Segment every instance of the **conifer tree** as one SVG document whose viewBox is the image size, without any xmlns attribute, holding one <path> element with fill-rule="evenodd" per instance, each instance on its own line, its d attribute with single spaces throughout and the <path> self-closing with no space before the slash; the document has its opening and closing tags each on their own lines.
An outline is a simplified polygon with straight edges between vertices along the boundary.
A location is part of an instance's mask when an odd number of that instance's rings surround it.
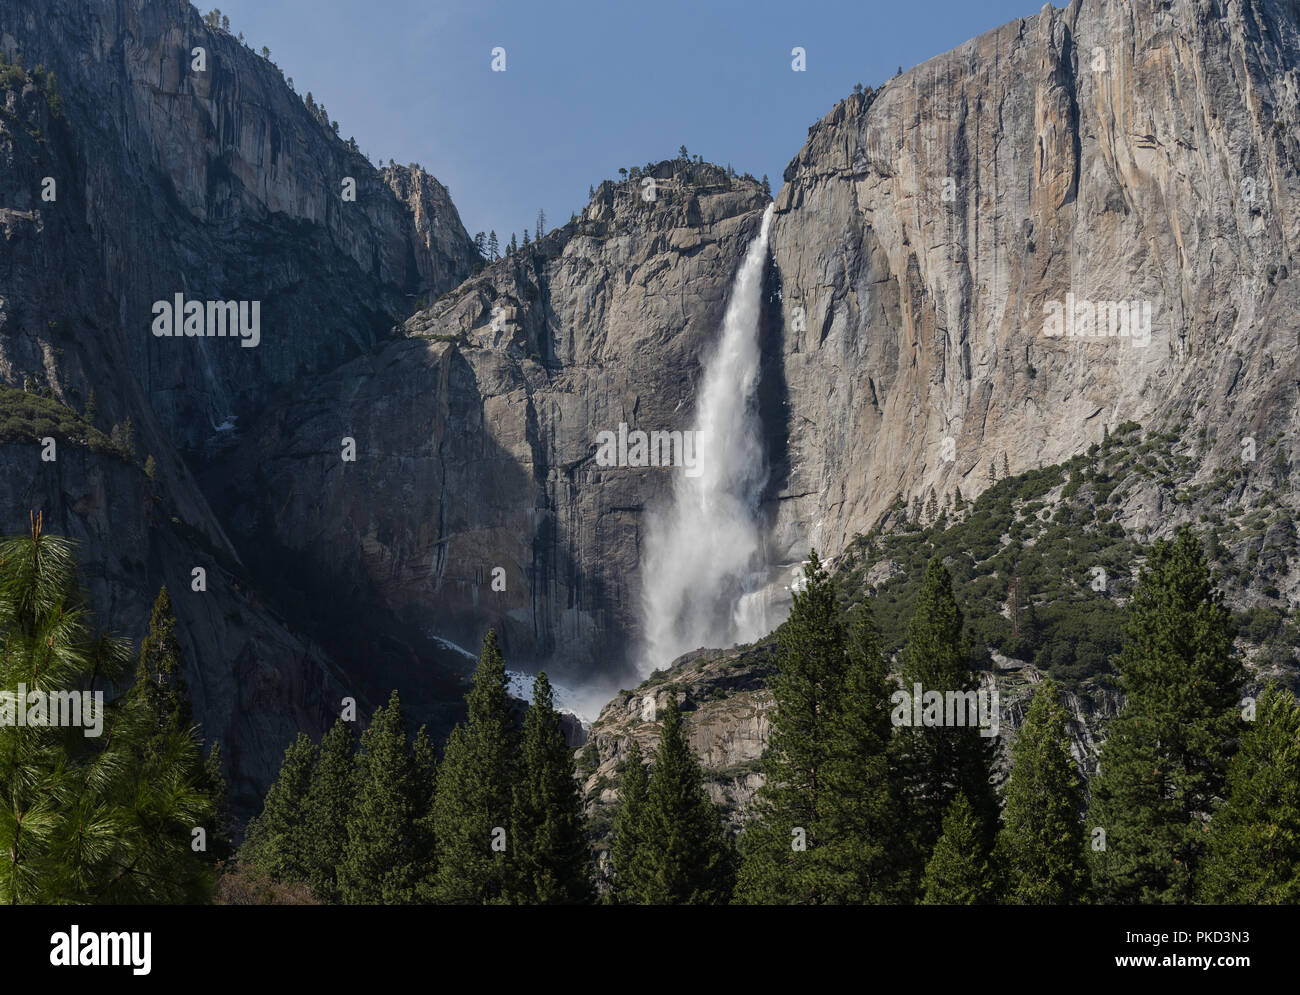
<svg viewBox="0 0 1300 995">
<path fill-rule="evenodd" d="M 672 905 L 723 904 L 729 901 L 735 878 L 735 852 L 731 834 L 705 792 L 700 765 L 684 735 L 677 701 L 672 697 L 664 716 L 659 745 L 654 758 L 637 835 L 643 848 L 640 855 L 646 871 L 635 901 L 639 904 Z"/>
<path fill-rule="evenodd" d="M 921 883 L 922 905 L 975 905 L 988 903 L 994 879 L 990 864 L 981 821 L 963 793 L 959 793 L 950 805 L 943 819 L 942 830 L 925 870 Z"/>
<path fill-rule="evenodd" d="M 996 754 L 996 740 L 983 737 L 969 714 L 966 726 L 899 726 L 890 744 L 891 757 L 901 779 L 908 841 L 899 841 L 899 852 L 909 854 L 913 874 L 920 872 L 919 862 L 932 852 L 942 829 L 942 820 L 958 794 L 963 794 L 980 827 L 981 840 L 986 850 L 992 847 L 997 827 L 998 801 L 989 777 Z M 937 557 L 928 564 L 900 659 L 903 691 L 912 699 L 919 684 L 923 693 L 937 691 L 946 697 L 948 692 L 966 693 L 979 689 L 979 680 L 970 667 L 970 648 L 963 634 L 963 615 L 953 595 L 950 576 Z M 912 709 L 901 705 L 905 719 Z"/>
<path fill-rule="evenodd" d="M 262 812 L 249 823 L 240 857 L 276 881 L 294 883 L 307 881 L 309 877 L 308 856 L 308 823 L 305 802 L 317 759 L 317 749 L 306 734 L 301 732 L 286 750 L 281 768 L 264 800 Z"/>
<path fill-rule="evenodd" d="M 583 904 L 592 901 L 585 822 L 572 753 L 566 744 L 547 675 L 543 671 L 534 682 L 533 701 L 525 716 L 518 776 L 514 785 L 511 821 L 513 857 L 512 898 L 516 904 Z"/>
<path fill-rule="evenodd" d="M 828 768 L 826 780 L 828 799 L 826 862 L 834 874 L 828 896 L 841 903 L 895 903 L 904 900 L 905 870 L 899 781 L 887 758 L 892 734 L 889 703 L 892 686 L 870 604 L 864 601 L 850 613 L 846 632 L 848 665 L 841 703 L 833 725 L 834 762 Z"/>
<path fill-rule="evenodd" d="M 1227 766 L 1243 729 L 1238 709 L 1244 674 L 1233 649 L 1233 626 L 1194 536 L 1185 526 L 1174 541 L 1156 540 L 1129 605 L 1122 649 L 1117 662 L 1126 704 L 1111 724 L 1100 754 L 1100 770 L 1092 785 L 1093 801 L 1087 825 L 1105 830 L 1105 849 L 1091 851 L 1094 886 L 1101 901 L 1120 904 L 1174 904 L 1190 902 L 1196 893 L 1196 877 L 1208 838 L 1206 822 L 1225 787 Z"/>
<path fill-rule="evenodd" d="M 411 748 L 398 693 L 393 691 L 387 705 L 376 710 L 369 726 L 362 735 L 356 774 L 356 797 L 347 819 L 347 848 L 338 878 L 342 900 L 349 904 L 409 905 L 416 901 L 421 869 L 427 858 L 422 851 L 419 822 L 425 789 Z"/>
<path fill-rule="evenodd" d="M 616 904 L 647 904 L 652 871 L 649 861 L 648 847 L 642 835 L 648 790 L 648 777 L 639 743 L 633 739 L 620 770 L 619 792 L 620 804 L 615 816 L 610 857 L 614 875 L 610 891 L 611 901 Z"/>
<path fill-rule="evenodd" d="M 208 752 L 199 781 L 202 790 L 210 799 L 210 811 L 207 829 L 207 854 L 209 862 L 216 863 L 228 860 L 233 850 L 228 803 L 228 789 L 223 770 L 221 749 L 219 741 L 214 741 Z"/>
<path fill-rule="evenodd" d="M 887 860 L 885 842 L 894 808 L 885 753 L 890 734 L 884 664 L 868 606 L 858 608 L 850 637 L 837 604 L 836 587 L 813 550 L 804 569 L 805 585 L 794 593 L 791 616 L 778 631 L 778 670 L 770 685 L 776 705 L 771 714 L 772 729 L 764 755 L 765 785 L 760 789 L 757 817 L 745 831 L 736 900 L 767 904 L 859 903 L 884 897 Z"/>
<path fill-rule="evenodd" d="M 1259 698 L 1255 717 L 1243 736 L 1239 751 L 1228 766 L 1226 799 L 1211 823 L 1208 851 L 1200 883 L 1201 901 L 1215 904 L 1300 905 L 1300 707 L 1291 693 L 1270 685 Z"/>
<path fill-rule="evenodd" d="M 211 891 L 212 874 L 192 848 L 193 830 L 208 825 L 213 801 L 202 789 L 202 759 L 195 731 L 176 723 L 160 736 L 156 712 L 146 707 L 141 695 L 105 698 L 102 708 L 90 698 L 89 711 L 71 710 L 74 691 L 77 705 L 86 703 L 79 692 L 100 693 L 129 674 L 130 649 L 117 639 L 89 634 L 89 616 L 77 588 L 71 542 L 43 532 L 40 515 L 33 515 L 31 534 L 0 543 L 0 675 L 0 885 L 0 903 L 168 903 L 204 901 Z M 25 709 L 23 724 L 17 724 L 15 709 Z M 52 710 L 58 700 L 62 717 L 55 721 Z"/>
<path fill-rule="evenodd" d="M 745 830 L 737 893 L 738 900 L 764 904 L 822 903 L 828 899 L 830 869 L 824 866 L 824 847 L 830 836 L 827 772 L 836 757 L 835 722 L 842 701 L 847 667 L 844 629 L 832 582 L 813 549 L 804 568 L 804 586 L 792 593 L 793 603 L 790 616 L 778 631 L 778 669 L 770 684 L 776 707 L 771 714 L 771 730 L 763 758 L 765 782 L 759 793 L 758 818 Z"/>
<path fill-rule="evenodd" d="M 1087 894 L 1088 870 L 1081 814 L 1083 810 L 1082 786 L 1070 750 L 1066 711 L 1060 704 L 1056 684 L 1049 679 L 1041 682 L 1011 751 L 1012 767 L 1006 790 L 1006 801 L 996 854 L 1005 879 L 1004 901 L 1010 904 L 1043 905 L 1072 904 L 1082 901 Z"/>
<path fill-rule="evenodd" d="M 421 725 L 412 744 L 415 784 L 415 850 L 418 855 L 416 901 L 421 904 L 433 904 L 436 883 L 436 854 L 433 813 L 437 779 L 437 753 L 426 727 Z"/>
<path fill-rule="evenodd" d="M 182 650 L 175 631 L 177 623 L 167 588 L 162 586 L 154 603 L 147 633 L 142 643 L 135 681 L 128 694 L 156 717 L 156 735 L 150 745 L 150 752 L 156 753 L 169 730 L 190 727 L 192 720 L 192 711 L 188 697 L 188 690 L 181 671 Z"/>
<path fill-rule="evenodd" d="M 437 865 L 433 895 L 442 904 L 493 904 L 505 901 L 509 879 L 511 841 L 504 837 L 510 823 L 516 737 L 504 661 L 494 630 L 486 635 L 468 697 L 468 721 L 454 729 L 445 748 L 435 794 L 432 821 Z"/>
<path fill-rule="evenodd" d="M 314 896 L 328 905 L 342 902 L 338 876 L 348 848 L 347 821 L 355 794 L 356 743 L 351 726 L 340 717 L 322 739 L 317 762 L 308 787 L 305 805 L 307 834 L 306 879 Z"/>
<path fill-rule="evenodd" d="M 162 586 L 152 608 L 148 629 L 142 642 L 135 681 L 127 692 L 128 703 L 144 717 L 150 732 L 139 755 L 138 777 L 147 786 L 166 761 L 166 752 L 180 738 L 192 737 L 198 741 L 187 685 L 183 675 L 183 651 L 176 632 L 177 622 L 166 586 Z M 226 805 L 226 784 L 221 768 L 220 745 L 214 742 L 194 784 L 209 800 L 208 810 L 194 827 L 175 827 L 176 832 L 202 829 L 202 849 L 198 851 L 207 863 L 214 864 L 229 857 L 231 844 Z"/>
</svg>

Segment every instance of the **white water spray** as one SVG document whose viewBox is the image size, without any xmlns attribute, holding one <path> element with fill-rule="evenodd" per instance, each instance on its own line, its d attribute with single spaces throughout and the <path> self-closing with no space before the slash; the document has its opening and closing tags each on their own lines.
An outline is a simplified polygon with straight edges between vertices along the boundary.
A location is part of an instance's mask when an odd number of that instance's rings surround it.
<svg viewBox="0 0 1300 995">
<path fill-rule="evenodd" d="M 736 277 L 718 345 L 705 364 L 697 408 L 700 475 L 675 474 L 671 507 L 648 516 L 646 551 L 643 562 L 645 651 L 641 665 L 644 672 L 666 665 L 682 653 L 702 646 L 727 646 L 756 639 L 768 630 L 760 587 L 765 576 L 757 511 L 767 473 L 756 404 L 761 361 L 759 330 L 763 278 L 773 206 L 767 206 L 758 238 L 750 245 Z"/>
</svg>

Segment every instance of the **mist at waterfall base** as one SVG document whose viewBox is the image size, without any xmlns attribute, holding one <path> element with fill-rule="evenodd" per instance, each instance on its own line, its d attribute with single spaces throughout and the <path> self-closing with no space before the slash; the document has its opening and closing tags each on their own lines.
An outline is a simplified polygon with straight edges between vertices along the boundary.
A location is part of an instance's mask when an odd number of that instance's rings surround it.
<svg viewBox="0 0 1300 995">
<path fill-rule="evenodd" d="M 752 641 L 769 631 L 762 588 L 767 578 L 758 510 L 767 475 L 757 398 L 761 366 L 760 328 L 763 280 L 773 206 L 767 206 L 758 236 L 750 245 L 734 281 L 719 340 L 705 361 L 696 408 L 700 474 L 675 473 L 669 507 L 649 511 L 642 566 L 644 625 L 640 670 L 645 675 L 698 647 L 723 647 Z"/>
</svg>

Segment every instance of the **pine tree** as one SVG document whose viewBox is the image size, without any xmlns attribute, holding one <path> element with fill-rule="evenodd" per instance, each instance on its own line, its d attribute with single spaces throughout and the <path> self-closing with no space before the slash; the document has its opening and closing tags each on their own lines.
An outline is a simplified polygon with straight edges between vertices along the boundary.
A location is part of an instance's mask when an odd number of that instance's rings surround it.
<svg viewBox="0 0 1300 995">
<path fill-rule="evenodd" d="M 207 830 L 207 859 L 211 864 L 228 860 L 233 851 L 228 804 L 228 786 L 224 775 L 220 742 L 214 741 L 208 752 L 199 781 L 202 790 L 211 801 Z"/>
<path fill-rule="evenodd" d="M 306 734 L 300 732 L 287 749 L 279 773 L 264 798 L 262 813 L 249 823 L 240 857 L 274 880 L 287 883 L 306 882 L 309 877 L 308 860 L 308 823 L 305 805 L 310 782 L 317 760 L 317 749 Z"/>
<path fill-rule="evenodd" d="M 490 260 L 495 261 L 499 259 L 499 242 L 495 230 L 490 230 L 487 241 L 488 257 Z"/>
<path fill-rule="evenodd" d="M 937 841 L 921 882 L 922 905 L 975 905 L 988 903 L 993 875 L 988 858 L 981 822 L 963 793 L 959 793 L 948 807 L 942 823 L 942 832 Z"/>
<path fill-rule="evenodd" d="M 481 257 L 486 257 L 487 253 L 487 247 L 486 234 L 481 231 L 474 235 L 473 241 L 477 254 Z"/>
<path fill-rule="evenodd" d="M 31 535 L 6 540 L 0 547 L 0 698 L 0 904 L 117 904 L 200 902 L 211 893 L 212 873 L 192 847 L 195 829 L 209 826 L 214 802 L 202 789 L 203 763 L 195 731 L 175 724 L 159 739 L 157 714 L 146 707 L 140 695 L 111 698 L 103 692 L 130 673 L 130 647 L 106 635 L 91 636 L 85 602 L 76 586 L 71 542 L 43 532 L 41 515 L 33 515 Z M 82 697 L 82 692 L 103 694 L 103 704 Z M 24 723 L 16 724 L 19 709 L 24 710 Z M 70 709 L 74 701 L 88 710 Z"/>
<path fill-rule="evenodd" d="M 1196 892 L 1196 877 L 1208 837 L 1205 823 L 1225 789 L 1227 766 L 1243 726 L 1237 710 L 1244 674 L 1233 649 L 1233 626 L 1194 536 L 1185 526 L 1174 541 L 1156 540 L 1128 608 L 1123 647 L 1117 661 L 1126 703 L 1111 725 L 1100 755 L 1100 772 L 1092 783 L 1093 803 L 1087 825 L 1105 830 L 1105 849 L 1092 851 L 1094 884 L 1102 901 L 1120 904 L 1173 904 L 1190 902 Z"/>
<path fill-rule="evenodd" d="M 152 750 L 157 751 L 168 730 L 189 727 L 193 719 L 185 681 L 181 673 L 182 650 L 175 632 L 177 621 L 173 612 L 167 588 L 162 586 L 153 606 L 147 634 L 142 642 L 135 683 L 128 694 L 155 716 L 157 728 Z"/>
<path fill-rule="evenodd" d="M 958 794 L 964 794 L 980 826 L 983 845 L 991 849 L 997 827 L 998 801 L 989 777 L 996 754 L 996 740 L 984 737 L 968 715 L 964 726 L 912 726 L 901 723 L 890 743 L 891 756 L 902 782 L 903 803 L 910 840 L 898 842 L 899 853 L 910 853 L 913 874 L 920 872 L 920 863 L 933 849 L 941 831 L 944 815 Z M 901 683 L 910 703 L 919 684 L 922 692 L 965 694 L 979 689 L 979 680 L 970 667 L 970 648 L 963 634 L 963 615 L 953 595 L 950 575 L 936 556 L 927 567 L 900 658 Z M 900 706 L 904 720 L 910 719 L 911 706 Z"/>
<path fill-rule="evenodd" d="M 414 777 L 413 807 L 415 812 L 414 847 L 419 859 L 416 875 L 416 901 L 423 905 L 434 903 L 436 880 L 436 854 L 433 811 L 437 780 L 437 752 L 424 725 L 418 730 L 412 746 Z"/>
<path fill-rule="evenodd" d="M 905 863 L 900 852 L 902 834 L 900 784 L 887 759 L 892 733 L 889 703 L 892 689 L 887 664 L 869 603 L 864 602 L 850 613 L 847 629 L 848 665 L 842 703 L 835 716 L 833 737 L 836 753 L 825 782 L 829 799 L 827 862 L 836 875 L 828 895 L 843 903 L 895 903 L 904 900 Z"/>
<path fill-rule="evenodd" d="M 347 847 L 337 880 L 343 901 L 349 904 L 414 904 L 423 864 L 427 858 L 420 848 L 419 818 L 423 787 L 410 744 L 398 693 L 393 690 L 387 706 L 376 709 L 369 726 L 362 735 L 356 775 L 356 797 L 347 819 Z"/>
<path fill-rule="evenodd" d="M 614 872 L 610 893 L 611 901 L 616 904 L 646 904 L 652 874 L 647 843 L 643 837 L 644 815 L 648 791 L 648 777 L 641 750 L 636 740 L 632 741 L 620 770 L 619 792 L 620 804 L 615 816 L 610 859 Z"/>
<path fill-rule="evenodd" d="M 1291 693 L 1270 685 L 1259 698 L 1256 715 L 1227 771 L 1226 799 L 1211 821 L 1208 850 L 1200 882 L 1201 901 L 1215 904 L 1300 905 L 1300 707 Z"/>
<path fill-rule="evenodd" d="M 1060 704 L 1056 684 L 1049 679 L 1041 682 L 1011 751 L 1013 765 L 1007 785 L 1002 829 L 998 836 L 997 861 L 1005 876 L 1005 901 L 1010 904 L 1043 905 L 1076 904 L 1087 895 L 1088 871 L 1081 813 L 1083 809 L 1082 785 L 1070 751 L 1066 711 Z"/>
<path fill-rule="evenodd" d="M 539 209 L 537 217 L 535 233 L 536 241 L 541 241 L 545 235 L 546 225 L 546 216 L 544 210 Z"/>
<path fill-rule="evenodd" d="M 306 856 L 307 881 L 314 896 L 327 904 L 339 904 L 342 900 L 338 877 L 347 851 L 347 821 L 355 794 L 356 743 L 351 726 L 340 718 L 321 740 L 318 759 L 310 780 L 305 803 L 307 835 Z"/>
<path fill-rule="evenodd" d="M 757 816 L 744 833 L 736 900 L 766 904 L 858 903 L 883 897 L 888 862 L 885 837 L 894 808 L 885 753 L 890 734 L 884 663 L 867 605 L 856 611 L 851 639 L 837 606 L 836 587 L 813 550 L 804 568 L 804 588 L 794 593 L 791 615 L 778 631 L 778 670 L 770 685 L 775 700 L 769 740 L 764 755 L 765 785 L 760 789 Z"/>
<path fill-rule="evenodd" d="M 533 700 L 524 720 L 519 772 L 513 791 L 511 826 L 513 861 L 512 900 L 518 904 L 583 904 L 592 901 L 585 823 L 572 753 L 567 747 L 558 714 L 553 707 L 553 692 L 545 672 L 534 681 Z"/>
<path fill-rule="evenodd" d="M 640 884 L 620 893 L 637 904 L 673 905 L 724 904 L 730 899 L 735 877 L 735 853 L 731 835 L 705 791 L 700 765 L 684 735 L 677 701 L 672 697 L 664 716 L 659 745 L 655 755 L 637 833 L 642 849 L 640 856 L 645 873 Z"/>
<path fill-rule="evenodd" d="M 467 700 L 469 708 L 468 722 L 454 729 L 446 745 L 438 779 L 433 810 L 433 830 L 436 841 L 436 873 L 434 896 L 442 904 L 492 904 L 504 901 L 509 878 L 511 841 L 502 839 L 510 823 L 516 735 L 508 692 L 505 665 L 494 630 L 487 633 Z"/>
<path fill-rule="evenodd" d="M 844 628 L 836 599 L 835 584 L 823 568 L 814 549 L 804 567 L 804 588 L 793 592 L 791 615 L 778 631 L 778 669 L 770 684 L 776 707 L 771 714 L 771 730 L 763 758 L 765 782 L 759 793 L 758 816 L 744 833 L 737 899 L 762 904 L 823 903 L 830 888 L 830 869 L 824 866 L 823 847 L 830 837 L 827 771 L 835 758 L 834 725 L 843 696 L 847 665 Z"/>
</svg>

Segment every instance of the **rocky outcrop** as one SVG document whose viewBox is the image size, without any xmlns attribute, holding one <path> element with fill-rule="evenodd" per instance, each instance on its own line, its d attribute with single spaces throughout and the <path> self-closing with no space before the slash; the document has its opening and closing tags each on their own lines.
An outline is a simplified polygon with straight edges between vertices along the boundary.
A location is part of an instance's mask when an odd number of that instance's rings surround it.
<svg viewBox="0 0 1300 995">
<path fill-rule="evenodd" d="M 632 690 L 618 692 L 592 725 L 586 746 L 574 754 L 589 816 L 597 827 L 608 826 L 619 801 L 618 786 L 622 765 L 634 740 L 649 763 L 660 740 L 662 709 L 674 697 L 681 708 L 685 733 L 701 764 L 707 793 L 737 830 L 753 817 L 756 795 L 765 780 L 761 759 L 770 734 L 773 700 L 767 685 L 776 665 L 775 645 L 768 641 L 742 649 L 705 651 L 685 655 Z M 1083 777 L 1091 777 L 1097 771 L 1097 748 L 1107 725 L 1123 703 L 1109 678 L 1094 678 L 1062 692 L 1072 753 Z M 1009 774 L 1011 747 L 1043 675 L 1034 667 L 1021 661 L 997 657 L 994 670 L 982 676 L 986 687 L 996 685 L 999 711 L 998 756 L 994 774 L 998 784 Z M 602 837 L 596 849 L 603 851 L 609 842 Z"/>
<path fill-rule="evenodd" d="M 768 714 L 773 700 L 765 685 L 773 670 L 773 652 L 770 643 L 736 650 L 712 650 L 684 655 L 630 691 L 621 691 L 604 708 L 590 730 L 586 746 L 575 755 L 589 816 L 609 818 L 617 807 L 620 770 L 634 740 L 648 762 L 658 745 L 663 709 L 675 698 L 682 712 L 683 729 L 704 770 L 706 788 L 712 801 L 723 808 L 737 829 L 751 813 L 756 792 L 763 782 L 760 760 L 770 729 Z"/>
</svg>

